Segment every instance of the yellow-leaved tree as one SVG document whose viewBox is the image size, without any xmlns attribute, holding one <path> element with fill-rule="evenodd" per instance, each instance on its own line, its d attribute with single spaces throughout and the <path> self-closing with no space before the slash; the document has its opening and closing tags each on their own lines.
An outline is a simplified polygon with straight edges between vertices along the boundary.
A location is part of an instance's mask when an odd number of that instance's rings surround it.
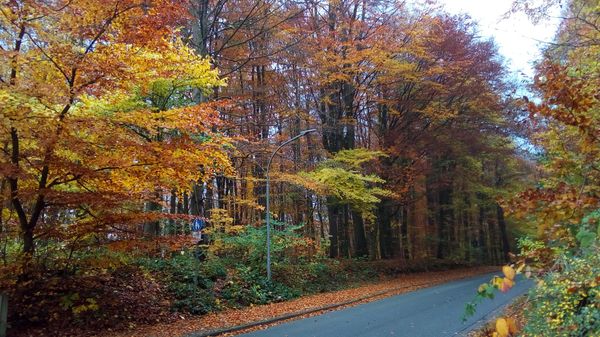
<svg viewBox="0 0 600 337">
<path fill-rule="evenodd" d="M 188 14 L 186 1 L 166 0 L 102 0 L 38 1 L 3 1 L 0 7 L 0 142 L 1 204 L 11 205 L 2 211 L 2 222 L 21 236 L 22 250 L 26 256 L 34 255 L 38 238 L 53 238 L 73 243 L 90 235 L 103 235 L 117 226 L 126 229 L 162 215 L 144 211 L 143 203 L 156 200 L 161 191 L 184 190 L 203 177 L 230 168 L 227 153 L 228 139 L 219 132 L 220 121 L 214 106 L 193 103 L 194 94 L 224 85 L 208 59 L 200 57 L 180 40 L 178 29 Z"/>
</svg>

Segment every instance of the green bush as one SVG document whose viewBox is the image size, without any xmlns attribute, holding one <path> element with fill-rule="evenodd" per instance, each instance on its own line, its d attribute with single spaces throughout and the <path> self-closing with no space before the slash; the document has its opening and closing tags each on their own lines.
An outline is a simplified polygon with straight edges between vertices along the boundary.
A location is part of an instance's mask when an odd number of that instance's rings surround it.
<svg viewBox="0 0 600 337">
<path fill-rule="evenodd" d="M 301 295 L 300 291 L 291 288 L 279 282 L 268 282 L 262 271 L 238 264 L 237 268 L 231 270 L 226 283 L 222 290 L 221 295 L 227 302 L 231 306 L 246 306 L 252 304 L 263 304 L 287 300 Z"/>
<path fill-rule="evenodd" d="M 600 335 L 600 282 L 599 278 L 600 272 L 600 249 L 596 248 L 580 256 L 563 257 L 560 262 L 560 271 L 550 273 L 531 291 L 530 296 L 531 305 L 526 314 L 527 322 L 523 336 L 568 337 L 595 336 Z"/>
<path fill-rule="evenodd" d="M 273 279 L 270 283 L 266 277 L 266 237 L 264 228 L 248 227 L 241 231 L 230 233 L 224 231 L 212 233 L 212 244 L 206 260 L 201 262 L 189 251 L 166 258 L 140 258 L 137 263 L 161 282 L 172 298 L 172 310 L 200 314 L 219 309 L 223 306 L 236 307 L 282 301 L 297 297 L 303 294 L 314 293 L 338 289 L 351 282 L 365 279 L 378 274 L 372 269 L 363 267 L 366 262 L 357 265 L 352 261 L 343 263 L 325 258 L 313 245 L 314 243 L 303 238 L 297 233 L 302 226 L 287 226 L 274 222 L 277 229 L 272 232 L 272 263 Z"/>
<path fill-rule="evenodd" d="M 176 255 L 170 258 L 163 259 L 143 258 L 139 260 L 139 264 L 152 273 L 158 275 L 158 280 L 163 284 L 174 299 L 172 303 L 172 309 L 177 311 L 188 312 L 194 314 L 203 314 L 217 309 L 218 305 L 212 290 L 213 284 L 213 280 L 217 279 L 223 272 L 222 267 L 215 263 L 205 264 L 206 268 L 201 268 L 201 263 L 191 252 L 184 252 L 180 255 Z"/>
<path fill-rule="evenodd" d="M 213 294 L 211 290 L 201 288 L 194 284 L 182 282 L 170 282 L 168 286 L 168 290 L 175 298 L 172 304 L 172 309 L 182 312 L 186 312 L 197 315 L 200 314 L 204 314 L 213 311 L 218 307 Z"/>
<path fill-rule="evenodd" d="M 266 241 L 265 228 L 248 226 L 242 230 L 230 231 L 214 231 L 211 235 L 212 244 L 209 246 L 206 261 L 199 261 L 192 252 L 183 252 L 167 258 L 140 258 L 137 263 L 163 285 L 170 295 L 172 310 L 197 314 L 201 314 L 227 307 L 239 307 L 254 304 L 263 304 L 287 300 L 301 295 L 336 290 L 360 281 L 371 280 L 383 275 L 388 276 L 412 270 L 423 270 L 423 261 L 415 265 L 407 264 L 399 264 L 395 261 L 337 260 L 326 258 L 311 239 L 307 239 L 298 234 L 302 226 L 289 226 L 274 222 L 277 229 L 272 231 L 272 266 L 273 278 L 270 283 L 266 277 Z M 446 267 L 438 261 L 427 261 L 430 265 L 437 269 Z"/>
<path fill-rule="evenodd" d="M 247 226 L 241 233 L 231 234 L 230 233 L 218 232 L 213 233 L 213 239 L 214 243 L 211 247 L 213 254 L 222 258 L 233 261 L 232 263 L 238 263 L 242 261 L 246 265 L 256 268 L 265 268 L 266 252 L 266 231 L 264 227 Z M 271 232 L 271 258 L 274 265 L 281 263 L 287 263 L 294 258 L 294 262 L 303 261 L 310 258 L 292 252 L 306 241 L 298 232 L 303 226 L 292 226 L 273 221 L 273 228 L 280 228 Z"/>
<path fill-rule="evenodd" d="M 277 264 L 274 269 L 274 281 L 282 283 L 300 293 L 316 293 L 338 289 L 347 283 L 348 275 L 347 271 L 343 270 L 338 261 L 316 261 L 299 264 Z"/>
<path fill-rule="evenodd" d="M 227 274 L 227 269 L 222 259 L 211 257 L 200 264 L 200 271 L 203 276 L 204 277 L 212 281 L 216 281 L 217 280 L 226 278 Z"/>
<path fill-rule="evenodd" d="M 524 336 L 566 337 L 595 336 L 600 336 L 600 240 L 598 239 L 600 231 L 600 209 L 588 214 L 581 223 L 571 227 L 571 234 L 576 238 L 576 244 L 571 247 L 553 250 L 554 254 L 548 254 L 543 244 L 523 240 L 522 245 L 525 250 L 543 252 L 533 255 L 556 256 L 550 272 L 544 276 L 530 292 L 531 308 L 526 312 L 527 323 L 524 329 Z"/>
</svg>

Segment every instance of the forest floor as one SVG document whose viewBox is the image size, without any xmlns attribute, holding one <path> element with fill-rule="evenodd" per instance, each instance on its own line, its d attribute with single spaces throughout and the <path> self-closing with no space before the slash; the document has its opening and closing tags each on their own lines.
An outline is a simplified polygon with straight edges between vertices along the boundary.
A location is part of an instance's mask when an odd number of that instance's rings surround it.
<svg viewBox="0 0 600 337">
<path fill-rule="evenodd" d="M 349 304 L 330 309 L 308 313 L 300 317 L 307 317 L 317 315 L 329 310 L 338 310 L 345 307 L 373 301 L 383 298 L 468 277 L 491 272 L 498 271 L 499 267 L 487 266 L 486 267 L 464 268 L 444 271 L 412 273 L 381 281 L 363 283 L 352 288 L 336 291 L 305 296 L 289 301 L 249 307 L 238 309 L 230 309 L 201 316 L 180 316 L 180 320 L 171 323 L 141 326 L 133 326 L 127 331 L 111 332 L 110 336 L 121 337 L 152 337 L 183 336 L 194 333 L 199 335 L 208 332 L 243 325 L 276 317 L 321 308 L 335 304 L 358 300 Z M 267 327 L 267 324 L 232 333 L 224 334 L 222 336 L 230 336 L 244 332 Z M 299 317 L 293 317 L 288 320 L 298 319 Z M 106 332 L 97 336 L 105 336 Z"/>
</svg>

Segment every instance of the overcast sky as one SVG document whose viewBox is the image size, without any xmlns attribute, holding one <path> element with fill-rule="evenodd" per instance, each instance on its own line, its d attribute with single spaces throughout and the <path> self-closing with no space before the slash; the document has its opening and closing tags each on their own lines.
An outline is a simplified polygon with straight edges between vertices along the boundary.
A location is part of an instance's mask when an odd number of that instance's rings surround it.
<svg viewBox="0 0 600 337">
<path fill-rule="evenodd" d="M 497 43 L 501 54 L 507 59 L 511 70 L 524 73 L 528 76 L 532 76 L 532 62 L 538 58 L 540 48 L 543 44 L 537 41 L 551 41 L 559 23 L 559 19 L 551 19 L 534 26 L 524 14 L 514 14 L 507 19 L 502 19 L 503 14 L 507 12 L 512 4 L 512 0 L 439 0 L 445 7 L 447 11 L 454 14 L 465 13 L 469 15 L 478 22 L 481 33 L 486 36 L 493 36 Z M 558 8 L 555 13 L 551 13 L 554 17 L 558 16 Z"/>
</svg>

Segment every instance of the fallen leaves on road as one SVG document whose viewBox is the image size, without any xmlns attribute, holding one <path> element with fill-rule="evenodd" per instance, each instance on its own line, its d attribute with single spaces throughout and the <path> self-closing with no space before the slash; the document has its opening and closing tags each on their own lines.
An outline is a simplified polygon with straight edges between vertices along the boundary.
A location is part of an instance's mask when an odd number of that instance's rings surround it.
<svg viewBox="0 0 600 337">
<path fill-rule="evenodd" d="M 290 301 L 250 307 L 239 309 L 230 309 L 220 312 L 212 313 L 199 317 L 181 316 L 182 320 L 172 323 L 147 326 L 141 326 L 133 330 L 111 334 L 116 337 L 168 337 L 182 336 L 194 332 L 205 332 L 250 323 L 288 314 L 322 307 L 333 304 L 345 302 L 385 292 L 385 293 L 348 305 L 349 306 L 415 290 L 421 288 L 497 270 L 497 267 L 484 267 L 480 268 L 469 268 L 435 272 L 429 272 L 406 274 L 393 279 L 365 284 L 354 288 L 337 291 L 306 296 Z M 306 317 L 322 314 L 321 311 L 301 316 Z M 254 327 L 245 331 L 257 329 L 262 327 Z M 228 335 L 234 335 L 242 332 L 237 332 Z"/>
</svg>

